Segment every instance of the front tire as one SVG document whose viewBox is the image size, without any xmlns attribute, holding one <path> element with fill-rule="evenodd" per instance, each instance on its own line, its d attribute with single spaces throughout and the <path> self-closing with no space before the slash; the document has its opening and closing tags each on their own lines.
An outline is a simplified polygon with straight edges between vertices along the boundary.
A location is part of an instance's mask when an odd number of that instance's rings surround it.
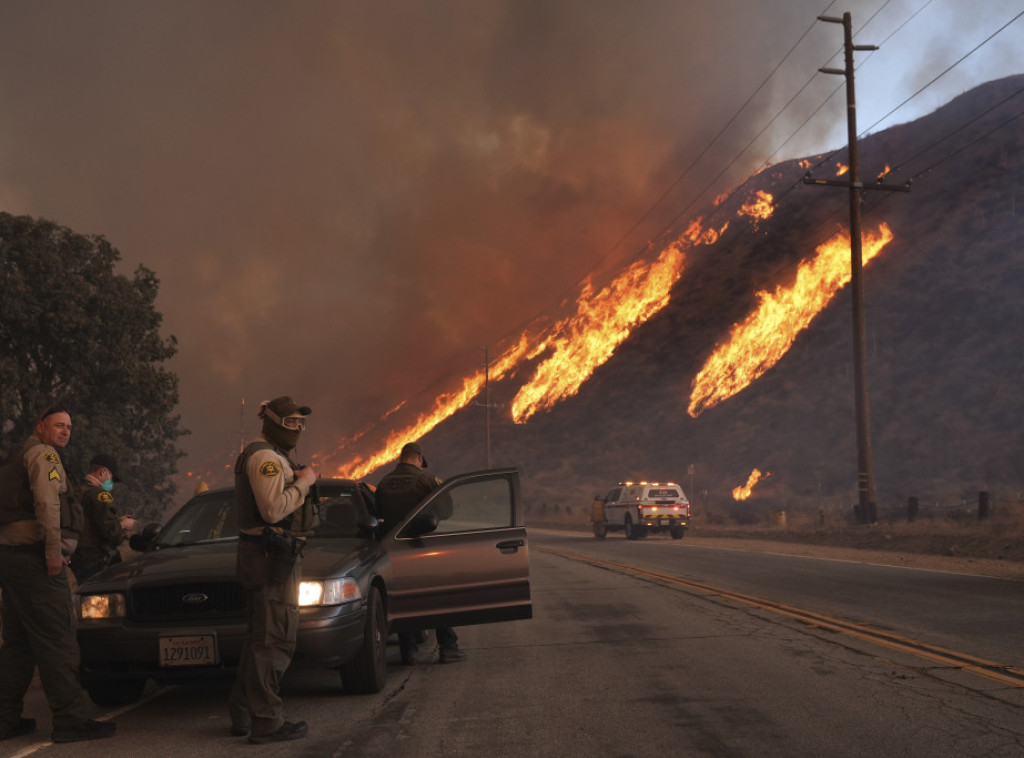
<svg viewBox="0 0 1024 758">
<path fill-rule="evenodd" d="M 356 656 L 341 667 L 341 676 L 344 688 L 348 692 L 359 694 L 371 694 L 379 692 L 383 689 L 386 678 L 386 633 L 387 623 L 383 600 L 378 589 L 371 586 L 369 590 L 363 644 Z"/>
</svg>

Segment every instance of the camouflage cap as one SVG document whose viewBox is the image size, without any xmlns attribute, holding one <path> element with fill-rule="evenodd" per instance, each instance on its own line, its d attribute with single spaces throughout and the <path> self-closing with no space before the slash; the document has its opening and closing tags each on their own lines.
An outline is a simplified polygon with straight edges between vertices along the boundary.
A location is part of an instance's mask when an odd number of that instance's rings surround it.
<svg viewBox="0 0 1024 758">
<path fill-rule="evenodd" d="M 259 416 L 264 416 L 264 409 L 269 409 L 272 413 L 280 419 L 290 416 L 298 415 L 307 416 L 311 414 L 311 408 L 307 406 L 300 406 L 289 396 L 281 396 L 269 401 L 263 401 L 260 406 Z"/>
</svg>

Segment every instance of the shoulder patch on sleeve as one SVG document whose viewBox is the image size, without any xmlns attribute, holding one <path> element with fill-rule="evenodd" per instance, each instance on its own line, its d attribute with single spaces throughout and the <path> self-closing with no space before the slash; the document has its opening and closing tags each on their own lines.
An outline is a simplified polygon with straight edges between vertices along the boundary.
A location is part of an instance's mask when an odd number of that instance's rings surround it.
<svg viewBox="0 0 1024 758">
<path fill-rule="evenodd" d="M 439 487 L 441 486 L 443 482 L 442 481 L 439 477 L 435 476 L 434 475 L 433 480 L 435 485 Z"/>
<path fill-rule="evenodd" d="M 47 451 L 44 455 L 45 460 L 49 463 L 57 465 L 56 464 L 60 463 L 59 459 L 56 453 L 52 451 Z"/>
<path fill-rule="evenodd" d="M 270 460 L 260 465 L 258 472 L 262 477 L 272 478 L 281 474 L 282 472 L 280 467 L 276 461 Z"/>
<path fill-rule="evenodd" d="M 113 503 L 114 499 L 111 493 L 103 491 L 98 494 L 97 498 L 100 502 L 107 503 Z"/>
<path fill-rule="evenodd" d="M 54 467 L 48 474 L 48 480 L 53 481 L 61 482 L 62 480 L 61 474 L 58 468 Z"/>
</svg>

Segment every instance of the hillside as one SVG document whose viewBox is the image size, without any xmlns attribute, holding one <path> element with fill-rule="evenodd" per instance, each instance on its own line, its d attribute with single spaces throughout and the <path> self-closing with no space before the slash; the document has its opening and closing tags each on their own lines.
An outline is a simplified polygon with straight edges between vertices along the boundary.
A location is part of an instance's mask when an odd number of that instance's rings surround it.
<svg viewBox="0 0 1024 758">
<path fill-rule="evenodd" d="M 848 193 L 842 189 L 803 185 L 800 162 L 791 160 L 753 176 L 721 206 L 696 215 L 734 214 L 739 203 L 760 189 L 774 194 L 778 210 L 756 225 L 734 224 L 716 245 L 695 249 L 667 307 L 638 329 L 571 399 L 516 426 L 504 411 L 492 414 L 492 463 L 520 465 L 531 512 L 586 509 L 594 494 L 625 478 L 681 481 L 696 507 L 710 519 L 749 520 L 774 509 L 845 515 L 856 500 L 856 448 L 853 406 L 851 312 L 848 286 L 824 309 L 774 368 L 734 397 L 692 419 L 686 412 L 692 382 L 713 349 L 757 303 L 756 293 L 793 280 L 796 266 L 832 233 L 848 224 Z M 917 175 L 910 193 L 865 192 L 864 230 L 888 223 L 896 237 L 865 270 L 869 375 L 876 494 L 880 513 L 900 512 L 910 495 L 919 497 L 923 516 L 973 504 L 979 491 L 990 491 L 994 508 L 1024 498 L 1024 396 L 1022 392 L 1024 297 L 1024 120 L 1017 118 L 1024 103 L 1024 75 L 979 86 L 924 118 L 864 138 L 859 145 L 865 181 L 893 165 L 893 184 Z M 483 410 L 471 405 L 434 430 L 425 440 L 440 475 L 483 467 Z M 729 494 L 756 468 L 772 474 L 739 504 Z M 519 383 L 516 378 L 492 384 L 492 402 L 508 407 Z M 830 177 L 835 163 L 817 169 L 815 176 Z M 834 158 L 845 163 L 845 149 Z"/>
</svg>

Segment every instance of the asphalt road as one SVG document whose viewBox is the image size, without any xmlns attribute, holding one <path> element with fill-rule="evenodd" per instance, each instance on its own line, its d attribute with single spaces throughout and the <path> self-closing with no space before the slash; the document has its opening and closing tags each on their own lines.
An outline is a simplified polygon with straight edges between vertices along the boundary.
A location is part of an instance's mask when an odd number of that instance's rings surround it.
<svg viewBox="0 0 1024 758">
<path fill-rule="evenodd" d="M 704 549 L 684 540 L 677 543 L 659 535 L 633 543 L 616 533 L 601 541 L 572 532 L 537 532 L 533 543 L 682 576 L 694 581 L 812 610 L 846 621 L 899 632 L 931 645 L 948 646 L 1024 670 L 1024 582 L 972 575 L 765 553 L 753 554 L 740 550 Z"/>
<path fill-rule="evenodd" d="M 325 671 L 289 673 L 284 690 L 290 717 L 307 719 L 311 736 L 299 742 L 257 747 L 228 736 L 227 686 L 154 688 L 143 703 L 115 713 L 119 735 L 97 743 L 47 744 L 45 724 L 36 736 L 0 743 L 0 756 L 219 756 L 245 752 L 286 756 L 789 756 L 1024 756 L 1024 679 L 1014 679 L 1013 668 L 1022 668 L 1024 582 L 707 548 L 655 536 L 639 542 L 531 531 L 532 620 L 461 629 L 459 634 L 470 659 L 461 664 L 400 667 L 394 646 L 386 691 L 374 696 L 344 696 L 335 673 Z M 25 713 L 46 720 L 46 707 L 35 687 Z M 952 654 L 999 664 L 1007 673 L 957 663 Z"/>
</svg>

